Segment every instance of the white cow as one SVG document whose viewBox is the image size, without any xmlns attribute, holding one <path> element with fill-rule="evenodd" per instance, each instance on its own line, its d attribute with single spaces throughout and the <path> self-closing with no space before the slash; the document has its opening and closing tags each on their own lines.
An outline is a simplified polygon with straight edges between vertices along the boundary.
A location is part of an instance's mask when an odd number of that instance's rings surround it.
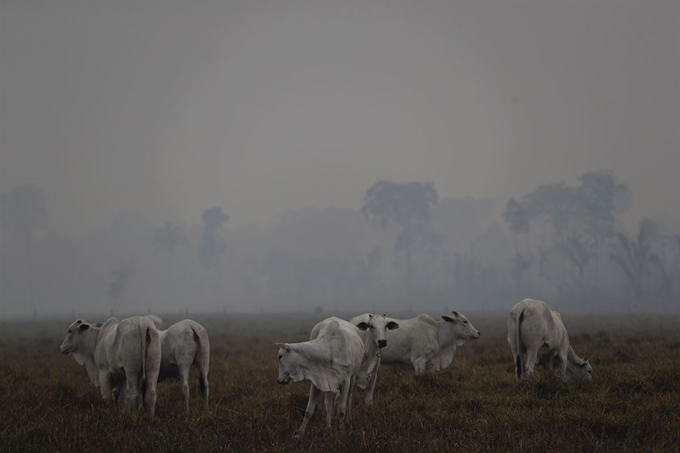
<svg viewBox="0 0 680 453">
<path fill-rule="evenodd" d="M 177 376 L 181 378 L 186 410 L 189 413 L 189 386 L 188 382 L 191 364 L 195 364 L 199 373 L 199 388 L 204 397 L 204 407 L 208 409 L 209 386 L 208 379 L 210 352 L 210 343 L 206 329 L 201 324 L 189 319 L 185 319 L 174 324 L 167 329 L 160 332 L 161 350 L 162 352 L 160 370 L 158 381 Z"/>
<path fill-rule="evenodd" d="M 188 382 L 191 364 L 195 364 L 199 373 L 199 389 L 204 398 L 206 410 L 208 407 L 208 382 L 207 378 L 209 367 L 210 346 L 207 332 L 203 326 L 192 320 L 187 319 L 174 324 L 169 329 L 159 331 L 161 343 L 161 362 L 158 382 L 175 377 L 180 377 L 185 401 L 185 410 L 190 413 L 189 402 L 190 391 Z M 114 397 L 122 402 L 126 401 L 125 381 L 117 381 L 117 385 L 113 390 Z M 162 319 L 155 315 L 145 315 L 148 319 L 152 320 L 157 329 L 161 329 L 163 324 Z"/>
<path fill-rule="evenodd" d="M 78 364 L 85 366 L 91 380 L 100 390 L 103 398 L 107 399 L 111 396 L 112 388 L 118 386 L 120 382 L 126 382 L 127 407 L 139 408 L 144 401 L 153 416 L 156 402 L 156 387 L 160 366 L 161 356 L 160 335 L 153 322 L 145 317 L 138 316 L 120 320 L 111 317 L 102 325 L 92 325 L 81 319 L 75 321 L 69 326 L 67 335 L 59 349 L 64 354 L 71 353 Z"/>
<path fill-rule="evenodd" d="M 386 336 L 388 344 L 381 352 L 381 363 L 385 365 L 393 365 L 400 364 L 409 366 L 415 375 L 426 371 L 438 371 L 446 368 L 452 363 L 456 349 L 464 344 L 468 339 L 479 339 L 480 333 L 465 317 L 453 310 L 453 316 L 442 315 L 442 321 L 436 321 L 430 316 L 426 314 L 421 314 L 412 319 L 400 320 L 387 319 L 397 322 L 399 326 L 398 330 L 388 332 Z M 363 315 L 352 319 L 352 321 L 360 321 Z"/>
<path fill-rule="evenodd" d="M 354 318 L 349 322 L 360 329 L 364 347 L 364 351 L 361 368 L 356 381 L 356 385 L 360 388 L 365 391 L 365 404 L 367 408 L 372 405 L 378 370 L 381 363 L 381 350 L 387 346 L 386 331 L 400 328 L 397 322 L 388 320 L 385 315 L 364 314 Z M 351 394 L 348 403 L 348 416 L 351 410 Z"/>
<path fill-rule="evenodd" d="M 359 329 L 348 322 L 332 316 L 313 327 L 310 341 L 299 343 L 275 343 L 279 348 L 278 356 L 279 366 L 278 383 L 284 385 L 291 381 L 296 382 L 306 380 L 311 382 L 310 396 L 302 424 L 296 432 L 295 437 L 303 437 L 308 421 L 313 415 L 318 397 L 322 391 L 325 396 L 326 419 L 327 425 L 330 429 L 334 393 L 338 402 L 337 412 L 341 422 L 345 419 L 348 397 L 360 371 L 363 359 L 364 347 Z"/>
<path fill-rule="evenodd" d="M 524 374 L 528 376 L 534 373 L 537 362 L 546 366 L 559 366 L 563 379 L 577 378 L 592 379 L 592 368 L 588 361 L 577 356 L 570 345 L 567 331 L 558 312 L 552 310 L 545 302 L 531 299 L 525 299 L 512 307 L 508 316 L 508 339 L 516 365 L 516 374 L 519 381 L 523 374 L 521 354 L 526 352 L 527 356 Z"/>
</svg>

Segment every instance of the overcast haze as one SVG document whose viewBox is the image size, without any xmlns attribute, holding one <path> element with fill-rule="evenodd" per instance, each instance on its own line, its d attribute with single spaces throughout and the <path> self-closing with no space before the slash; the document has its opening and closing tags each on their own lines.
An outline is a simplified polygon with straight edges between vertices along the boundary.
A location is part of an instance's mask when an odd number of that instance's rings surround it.
<svg viewBox="0 0 680 453">
<path fill-rule="evenodd" d="M 539 184 L 564 180 L 571 183 L 583 172 L 599 168 L 611 169 L 632 188 L 633 202 L 627 219 L 652 215 L 678 226 L 677 178 L 680 165 L 680 7 L 677 1 L 417 1 L 342 1 L 120 2 L 3 0 L 0 23 L 2 112 L 0 192 L 25 183 L 35 183 L 47 189 L 51 228 L 63 234 L 80 234 L 113 219 L 121 209 L 138 210 L 155 222 L 184 219 L 198 224 L 203 208 L 224 205 L 233 225 L 268 224 L 286 208 L 337 206 L 360 207 L 365 190 L 378 179 L 434 181 L 440 196 L 491 196 L 501 201 L 524 194 Z"/>
</svg>

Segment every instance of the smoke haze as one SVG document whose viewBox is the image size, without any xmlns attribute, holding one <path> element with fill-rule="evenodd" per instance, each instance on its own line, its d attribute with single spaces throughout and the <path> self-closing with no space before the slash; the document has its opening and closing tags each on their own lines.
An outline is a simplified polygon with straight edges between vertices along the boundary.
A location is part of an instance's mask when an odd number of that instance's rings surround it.
<svg viewBox="0 0 680 453">
<path fill-rule="evenodd" d="M 372 1 L 204 1 L 200 2 L 3 0 L 0 7 L 0 194 L 31 184 L 44 190 L 48 224 L 36 230 L 33 249 L 26 256 L 19 239 L 3 231 L 3 311 L 17 314 L 33 307 L 110 307 L 107 289 L 117 268 L 132 269 L 120 303 L 160 308 L 169 303 L 168 272 L 176 280 L 173 310 L 186 307 L 258 309 L 333 307 L 367 298 L 389 307 L 393 297 L 402 297 L 388 284 L 402 274 L 402 256 L 393 249 L 398 227 L 380 228 L 359 215 L 366 190 L 379 180 L 434 182 L 440 202 L 435 208 L 434 227 L 446 237 L 441 250 L 468 254 L 481 263 L 501 250 L 509 257 L 515 253 L 512 235 L 502 217 L 507 201 L 559 181 L 577 187 L 579 176 L 592 170 L 611 170 L 631 191 L 630 208 L 617 214 L 617 229 L 634 237 L 643 218 L 653 218 L 667 237 L 680 233 L 677 180 L 680 163 L 680 10 L 676 1 Z M 197 256 L 203 225 L 200 215 L 210 207 L 222 207 L 229 218 L 220 231 L 226 243 L 222 267 L 201 270 Z M 155 231 L 169 221 L 181 227 L 189 241 L 171 254 L 152 248 Z M 421 254 L 419 288 L 436 287 L 443 257 Z M 367 276 L 368 254 L 378 247 L 384 251 L 376 275 L 361 295 L 340 288 L 361 286 L 352 274 Z M 539 286 L 537 242 L 526 247 L 534 257 L 525 280 Z M 442 307 L 452 296 L 432 296 L 432 306 Z M 600 265 L 608 265 L 609 248 L 602 247 Z M 560 286 L 553 282 L 541 290 L 550 295 Z M 674 252 L 668 251 L 668 272 L 672 275 Z M 610 284 L 617 287 L 615 270 L 611 270 Z M 545 233 L 545 245 L 555 238 Z"/>
</svg>

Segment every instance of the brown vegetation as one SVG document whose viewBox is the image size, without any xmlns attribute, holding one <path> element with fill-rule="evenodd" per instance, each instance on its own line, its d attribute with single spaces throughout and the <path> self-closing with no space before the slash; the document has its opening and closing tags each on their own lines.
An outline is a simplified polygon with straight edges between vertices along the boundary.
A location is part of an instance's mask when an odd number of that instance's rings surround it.
<svg viewBox="0 0 680 453">
<path fill-rule="evenodd" d="M 192 414 L 184 415 L 179 381 L 161 382 L 155 419 L 142 412 L 127 413 L 100 399 L 82 367 L 57 352 L 68 322 L 4 325 L 0 337 L 0 443 L 3 451 L 85 452 L 266 451 L 477 451 L 571 452 L 680 451 L 680 323 L 676 317 L 660 319 L 593 317 L 578 319 L 564 316 L 576 352 L 590 359 L 594 369 L 594 382 L 562 382 L 543 369 L 535 379 L 518 386 L 504 331 L 504 317 L 469 317 L 484 335 L 460 349 L 452 366 L 441 373 L 421 375 L 412 381 L 406 371 L 383 369 L 379 375 L 374 408 L 364 409 L 362 392 L 355 388 L 352 418 L 344 428 L 325 429 L 320 409 L 309 425 L 306 438 L 298 441 L 291 436 L 302 420 L 309 384 L 276 385 L 277 367 L 275 341 L 303 341 L 315 320 L 305 319 L 248 317 L 201 321 L 210 332 L 212 346 L 210 378 L 211 410 L 203 411 L 196 373 L 192 371 Z"/>
</svg>

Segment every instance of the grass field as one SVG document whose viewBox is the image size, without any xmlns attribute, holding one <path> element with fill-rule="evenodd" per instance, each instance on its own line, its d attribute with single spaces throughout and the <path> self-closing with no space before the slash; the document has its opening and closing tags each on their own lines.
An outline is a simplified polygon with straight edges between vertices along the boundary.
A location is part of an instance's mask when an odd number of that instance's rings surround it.
<svg viewBox="0 0 680 453">
<path fill-rule="evenodd" d="M 192 371 L 192 415 L 184 415 L 181 389 L 178 380 L 159 383 L 157 414 L 153 419 L 144 412 L 127 412 L 101 400 L 82 367 L 57 351 L 71 320 L 30 323 L 5 323 L 0 331 L 0 449 L 4 452 L 40 452 L 329 451 L 582 452 L 680 452 L 680 316 L 563 316 L 577 354 L 588 357 L 593 366 L 593 383 L 562 382 L 545 370 L 536 378 L 519 386 L 515 380 L 513 363 L 505 337 L 505 316 L 465 314 L 482 333 L 482 337 L 461 347 L 448 370 L 411 379 L 407 371 L 388 369 L 379 373 L 374 407 L 367 411 L 363 406 L 363 392 L 355 388 L 352 417 L 344 428 L 325 429 L 321 406 L 311 421 L 304 439 L 291 438 L 302 420 L 309 388 L 307 383 L 278 385 L 275 341 L 304 341 L 318 318 L 243 316 L 197 320 L 207 328 L 211 337 L 210 411 L 203 411 L 196 374 Z"/>
</svg>

